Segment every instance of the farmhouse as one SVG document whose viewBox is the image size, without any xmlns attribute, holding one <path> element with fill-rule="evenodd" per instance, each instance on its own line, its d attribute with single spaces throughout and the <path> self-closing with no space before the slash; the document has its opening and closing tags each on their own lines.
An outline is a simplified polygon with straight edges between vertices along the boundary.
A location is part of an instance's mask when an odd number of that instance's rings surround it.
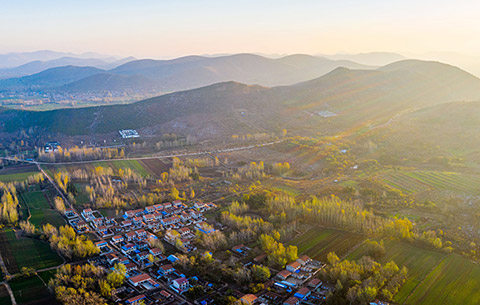
<svg viewBox="0 0 480 305">
<path fill-rule="evenodd" d="M 119 133 L 123 139 L 135 138 L 139 138 L 140 136 L 136 130 L 132 129 L 126 129 L 124 130 L 119 130 Z"/>
</svg>

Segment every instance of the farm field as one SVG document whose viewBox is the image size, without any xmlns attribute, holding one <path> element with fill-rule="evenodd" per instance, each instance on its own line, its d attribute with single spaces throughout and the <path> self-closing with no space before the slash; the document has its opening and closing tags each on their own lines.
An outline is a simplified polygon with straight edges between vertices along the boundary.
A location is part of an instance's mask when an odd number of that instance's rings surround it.
<svg viewBox="0 0 480 305">
<path fill-rule="evenodd" d="M 335 252 L 340 257 L 344 256 L 350 250 L 364 240 L 364 236 L 331 229 L 318 228 L 318 227 L 309 230 L 303 234 L 289 242 L 289 244 L 298 246 L 298 254 L 305 254 L 314 259 L 325 261 L 326 257 L 329 252 Z"/>
<path fill-rule="evenodd" d="M 17 239 L 14 230 L 9 229 L 0 232 L 0 251 L 7 268 L 11 274 L 19 272 L 22 267 L 30 267 L 36 269 L 40 269 L 52 267 L 59 265 L 63 262 L 62 258 L 49 247 L 48 243 L 39 240 L 28 238 L 23 238 Z"/>
<path fill-rule="evenodd" d="M 164 172 L 169 172 L 167 171 L 171 168 L 171 164 L 166 163 L 160 159 L 146 159 L 142 160 L 137 161 L 152 175 L 158 177 Z"/>
<path fill-rule="evenodd" d="M 445 259 L 431 272 L 406 301 L 404 304 L 413 305 L 459 304 L 468 305 L 480 304 L 480 266 L 456 254 L 451 254 Z"/>
<path fill-rule="evenodd" d="M 385 245 L 386 254 L 378 259 L 378 261 L 383 264 L 393 260 L 399 267 L 404 266 L 408 267 L 408 279 L 395 296 L 395 301 L 401 305 L 412 292 L 423 280 L 441 261 L 446 255 L 442 253 L 431 250 L 416 247 L 410 244 L 403 242 L 391 240 L 386 240 L 384 245 Z M 362 244 L 345 258 L 355 261 L 367 254 L 366 249 Z"/>
<path fill-rule="evenodd" d="M 74 183 L 75 189 L 76 189 L 78 193 L 76 197 L 75 196 L 76 204 L 82 205 L 90 201 L 87 193 L 85 189 L 86 184 L 78 183 Z"/>
<path fill-rule="evenodd" d="M 393 171 L 380 175 L 378 178 L 380 182 L 399 190 L 407 194 L 411 194 L 431 190 L 437 190 L 452 191 L 464 194 L 480 194 L 480 176 L 451 172 L 427 171 Z"/>
<path fill-rule="evenodd" d="M 15 279 L 9 282 L 11 288 L 14 294 L 16 300 L 18 304 L 33 304 L 37 305 L 44 304 L 55 304 L 54 298 L 48 291 L 44 283 L 40 277 L 36 275 L 27 278 L 23 278 Z"/>
<path fill-rule="evenodd" d="M 18 165 L 16 166 L 8 167 L 1 169 L 0 170 L 0 182 L 22 181 L 27 179 L 30 176 L 34 175 L 38 173 L 36 166 L 32 165 Z"/>
<path fill-rule="evenodd" d="M 33 224 L 38 228 L 48 223 L 58 227 L 58 226 L 66 224 L 64 220 L 57 211 L 53 210 L 50 206 L 45 193 L 41 191 L 35 191 L 31 192 L 24 192 L 20 193 L 20 204 L 22 208 L 23 218 L 25 219 L 30 216 L 29 221 Z"/>
</svg>

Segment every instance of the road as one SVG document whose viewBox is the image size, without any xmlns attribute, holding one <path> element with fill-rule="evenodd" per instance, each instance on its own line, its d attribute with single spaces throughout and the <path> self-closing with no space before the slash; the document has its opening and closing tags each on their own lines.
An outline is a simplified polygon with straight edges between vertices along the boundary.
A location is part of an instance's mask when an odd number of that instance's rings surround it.
<svg viewBox="0 0 480 305">
<path fill-rule="evenodd" d="M 58 165 L 81 164 L 87 164 L 95 162 L 119 161 L 138 160 L 157 159 L 161 159 L 177 157 L 186 157 L 191 156 L 206 155 L 218 153 L 231 152 L 244 150 L 248 150 L 256 148 L 269 146 L 283 142 L 285 139 L 253 145 L 239 147 L 227 148 L 206 151 L 192 152 L 181 153 L 164 155 L 155 155 L 143 157 L 124 158 L 116 159 L 105 159 L 82 161 L 58 162 L 46 162 L 23 159 L 19 159 L 14 157 L 1 157 L 2 160 L 21 162 L 39 165 Z"/>
</svg>

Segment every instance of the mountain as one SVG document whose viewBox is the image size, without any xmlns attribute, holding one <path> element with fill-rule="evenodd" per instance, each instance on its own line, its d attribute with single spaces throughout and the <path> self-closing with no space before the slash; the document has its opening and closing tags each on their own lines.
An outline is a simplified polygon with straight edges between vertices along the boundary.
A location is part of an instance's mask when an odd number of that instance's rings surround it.
<svg viewBox="0 0 480 305">
<path fill-rule="evenodd" d="M 13 52 L 5 54 L 0 54 L 0 68 L 11 68 L 19 66 L 34 61 L 47 61 L 57 59 L 64 57 L 70 57 L 86 59 L 91 58 L 101 59 L 106 62 L 112 62 L 118 60 L 118 58 L 112 56 L 89 52 L 81 54 L 77 54 L 64 52 L 59 52 L 48 50 L 40 50 L 42 51 L 26 52 Z"/>
<path fill-rule="evenodd" d="M 215 57 L 189 56 L 171 60 L 140 60 L 130 62 L 110 71 L 111 73 L 132 75 L 137 74 L 156 80 L 163 91 L 175 91 L 189 89 L 226 81 L 234 81 L 249 84 L 259 84 L 265 86 L 287 85 L 314 78 L 326 73 L 340 66 L 356 69 L 365 69 L 374 68 L 347 61 L 337 61 L 306 55 L 293 55 L 277 59 L 273 59 L 251 54 L 237 54 L 233 55 Z"/>
<path fill-rule="evenodd" d="M 401 62 L 375 70 L 355 70 L 339 68 L 319 78 L 289 86 L 266 87 L 229 82 L 220 83 L 196 89 L 168 94 L 131 104 L 72 109 L 63 109 L 42 112 L 7 110 L 0 114 L 0 132 L 10 133 L 23 129 L 36 130 L 41 133 L 56 133 L 70 135 L 113 133 L 119 129 L 130 128 L 140 129 L 143 134 L 153 135 L 158 133 L 171 132 L 194 135 L 205 138 L 228 136 L 234 133 L 261 132 L 277 131 L 286 128 L 294 134 L 311 133 L 328 134 L 362 126 L 370 126 L 384 122 L 389 118 L 408 109 L 419 109 L 449 102 L 480 98 L 480 79 L 455 67 L 439 63 L 417 62 Z M 325 118 L 321 112 L 327 110 L 336 116 Z M 452 78 L 451 84 L 444 81 Z M 441 71 L 440 75 L 432 71 Z"/>
<path fill-rule="evenodd" d="M 288 85 L 314 78 L 329 72 L 340 66 L 355 69 L 374 69 L 375 67 L 366 66 L 348 61 L 334 61 L 324 58 L 315 57 L 307 55 L 294 55 L 273 59 L 251 54 L 239 54 L 233 55 L 216 57 L 190 56 L 169 60 L 158 60 L 146 59 L 130 61 L 107 71 L 102 71 L 98 79 L 107 80 L 107 73 L 111 75 L 108 79 L 108 87 L 100 88 L 96 83 L 91 81 L 93 78 L 64 87 L 65 81 L 54 86 L 56 90 L 62 90 L 80 92 L 102 92 L 106 90 L 121 92 L 153 90 L 158 93 L 192 89 L 210 85 L 216 83 L 228 81 L 234 81 L 247 84 L 258 84 L 266 86 Z M 4 81 L 0 88 L 4 90 L 18 90 L 18 80 L 12 79 Z M 133 82 L 128 84 L 126 76 Z M 8 88 L 7 84 L 13 84 L 13 88 Z M 136 83 L 139 87 L 133 87 Z"/>
<path fill-rule="evenodd" d="M 104 92 L 111 91 L 131 93 L 151 91 L 154 92 L 158 91 L 155 82 L 141 75 L 120 75 L 102 72 L 98 74 L 93 74 L 88 76 L 56 88 L 58 91 L 77 92 Z"/>
<path fill-rule="evenodd" d="M 100 69 L 109 70 L 133 60 L 133 57 L 129 57 L 118 60 L 111 62 L 106 61 L 102 59 L 96 58 L 85 58 L 65 57 L 61 57 L 56 59 L 45 61 L 36 60 L 14 68 L 0 69 L 0 78 L 13 78 L 25 76 L 35 74 L 50 68 L 66 66 L 76 66 L 83 67 L 88 66 L 95 67 Z"/>
<path fill-rule="evenodd" d="M 347 54 L 322 55 L 325 57 L 334 60 L 347 60 L 356 62 L 362 64 L 367 65 L 378 66 L 382 66 L 398 61 L 405 59 L 405 57 L 399 54 L 386 52 L 373 52 L 369 53 Z"/>
<path fill-rule="evenodd" d="M 39 73 L 23 77 L 0 80 L 0 90 L 28 90 L 42 88 L 50 88 L 70 83 L 86 77 L 104 72 L 103 70 L 92 67 L 63 66 L 65 67 L 59 67 L 48 69 Z"/>
</svg>

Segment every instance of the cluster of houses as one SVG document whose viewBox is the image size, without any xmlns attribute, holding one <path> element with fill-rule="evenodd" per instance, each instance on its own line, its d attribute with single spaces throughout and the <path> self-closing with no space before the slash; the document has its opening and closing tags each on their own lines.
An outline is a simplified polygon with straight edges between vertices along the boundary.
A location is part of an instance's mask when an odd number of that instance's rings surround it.
<svg viewBox="0 0 480 305">
<path fill-rule="evenodd" d="M 185 252 L 196 250 L 192 242 L 196 237 L 195 231 L 210 234 L 216 230 L 206 222 L 205 212 L 217 208 L 214 203 L 196 202 L 190 206 L 178 200 L 176 201 L 147 206 L 143 209 L 126 210 L 120 219 L 105 217 L 98 211 L 87 208 L 78 213 L 73 209 L 65 209 L 65 215 L 71 226 L 79 233 L 94 232 L 102 239 L 94 243 L 100 251 L 100 256 L 95 262 L 106 268 L 114 269 L 117 264 L 125 264 L 127 282 L 137 295 L 134 296 L 130 293 L 124 303 L 128 304 L 149 303 L 154 300 L 170 301 L 176 297 L 166 289 L 161 290 L 161 280 L 172 291 L 180 294 L 191 288 L 189 280 L 175 269 L 172 264 L 177 258 L 172 255 L 166 257 L 160 248 L 156 247 L 157 232 L 164 231 L 164 240 Z"/>
<path fill-rule="evenodd" d="M 334 288 L 327 284 L 323 284 L 321 280 L 315 277 L 318 272 L 323 266 L 319 261 L 313 260 L 306 255 L 302 255 L 295 261 L 290 263 L 282 270 L 276 274 L 274 278 L 265 284 L 265 288 L 269 288 L 257 294 L 247 294 L 240 297 L 239 304 L 250 305 L 255 304 L 260 305 L 275 304 L 288 305 L 311 304 L 323 304 L 325 300 L 327 292 Z"/>
</svg>

